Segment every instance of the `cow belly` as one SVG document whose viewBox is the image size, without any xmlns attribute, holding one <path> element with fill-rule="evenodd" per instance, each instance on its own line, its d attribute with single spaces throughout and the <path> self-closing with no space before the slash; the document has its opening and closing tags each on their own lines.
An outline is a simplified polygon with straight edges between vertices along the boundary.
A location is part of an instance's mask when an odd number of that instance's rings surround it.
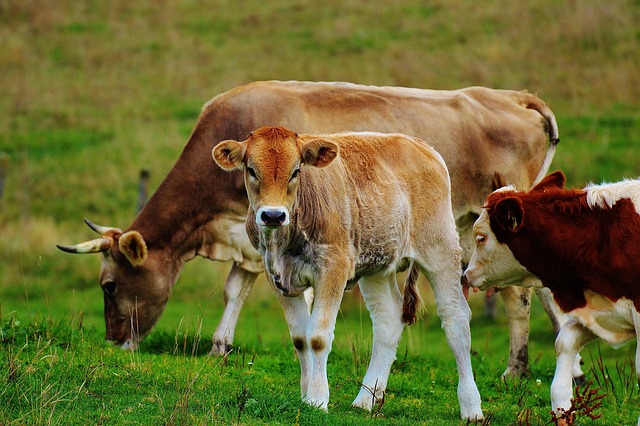
<svg viewBox="0 0 640 426">
<path fill-rule="evenodd" d="M 569 313 L 577 318 L 579 322 L 590 330 L 599 337 L 605 340 L 613 346 L 618 346 L 636 337 L 633 321 L 633 315 L 634 307 L 632 301 L 624 298 L 614 302 L 598 294 L 589 291 L 585 291 L 585 297 L 588 303 L 585 307 L 573 310 Z"/>
</svg>

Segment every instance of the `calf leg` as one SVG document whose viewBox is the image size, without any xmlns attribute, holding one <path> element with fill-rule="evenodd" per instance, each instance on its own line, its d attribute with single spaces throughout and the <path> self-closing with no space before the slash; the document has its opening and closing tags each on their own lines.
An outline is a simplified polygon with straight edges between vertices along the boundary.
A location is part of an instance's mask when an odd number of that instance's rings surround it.
<svg viewBox="0 0 640 426">
<path fill-rule="evenodd" d="M 342 263 L 334 262 L 340 272 L 326 273 L 331 277 L 327 280 L 322 280 L 314 290 L 314 306 L 307 326 L 305 347 L 310 348 L 310 368 L 305 400 L 309 404 L 326 411 L 329 399 L 329 390 L 327 374 L 327 362 L 332 346 L 336 321 L 347 280 L 344 273 L 348 267 Z"/>
<path fill-rule="evenodd" d="M 551 291 L 545 287 L 536 287 L 535 291 L 543 307 L 547 313 L 554 327 L 554 329 L 558 334 L 562 327 L 570 318 L 566 313 L 562 312 L 554 300 Z M 573 380 L 575 384 L 582 385 L 586 383 L 585 376 L 581 368 L 582 359 L 579 353 L 577 353 L 573 363 L 572 374 Z"/>
<path fill-rule="evenodd" d="M 459 260 L 453 255 L 455 251 L 449 245 L 449 250 L 442 244 L 434 244 L 431 248 L 428 259 L 416 259 L 427 277 L 433 289 L 437 311 L 441 319 L 443 328 L 449 345 L 453 352 L 456 362 L 459 376 L 458 395 L 462 419 L 479 420 L 484 418 L 481 408 L 481 398 L 474 379 L 470 357 L 470 323 L 471 311 L 464 297 L 460 284 L 460 275 Z"/>
<path fill-rule="evenodd" d="M 634 310 L 632 313 L 634 325 L 635 330 L 637 338 L 636 347 L 636 354 L 635 361 L 636 375 L 638 383 L 640 383 L 640 338 L 638 338 L 640 335 L 640 313 Z M 640 416 L 638 422 L 638 426 L 640 426 Z"/>
<path fill-rule="evenodd" d="M 290 336 L 297 354 L 299 360 L 301 372 L 300 386 L 301 396 L 303 400 L 307 398 L 307 390 L 312 369 L 312 356 L 310 347 L 307 343 L 306 332 L 309 322 L 310 317 L 307 302 L 304 294 L 294 298 L 282 296 L 281 292 L 272 286 L 276 294 L 278 300 L 284 312 L 285 317 L 289 330 Z"/>
<path fill-rule="evenodd" d="M 528 371 L 528 358 L 529 322 L 530 314 L 531 288 L 526 288 L 511 286 L 503 287 L 499 292 L 504 302 L 508 320 L 510 341 L 510 348 L 508 364 L 503 376 L 520 376 L 524 374 Z"/>
<path fill-rule="evenodd" d="M 404 327 L 402 320 L 402 307 L 403 301 L 397 285 L 395 273 L 387 276 L 371 276 L 360 279 L 359 286 L 372 319 L 373 327 L 373 342 L 371 359 L 360 390 L 352 405 L 370 411 L 376 403 L 381 400 L 385 392 L 390 371 Z"/>
<path fill-rule="evenodd" d="M 567 410 L 571 407 L 571 400 L 573 392 L 572 379 L 572 370 L 575 357 L 579 350 L 587 343 L 593 340 L 597 337 L 590 331 L 575 320 L 569 320 L 561 329 L 558 335 L 555 343 L 556 361 L 556 368 L 550 391 L 551 397 L 552 410 L 557 411 L 560 409 Z"/>
<path fill-rule="evenodd" d="M 250 293 L 258 274 L 244 270 L 234 262 L 225 284 L 224 295 L 225 308 L 221 319 L 216 329 L 212 339 L 212 344 L 211 355 L 216 355 L 223 356 L 231 350 L 236 326 L 243 305 Z"/>
</svg>

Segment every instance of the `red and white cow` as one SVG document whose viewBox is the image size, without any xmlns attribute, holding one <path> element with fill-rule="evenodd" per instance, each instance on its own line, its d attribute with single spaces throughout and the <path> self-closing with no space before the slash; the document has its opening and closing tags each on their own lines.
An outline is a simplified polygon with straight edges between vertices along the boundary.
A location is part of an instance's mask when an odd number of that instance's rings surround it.
<svg viewBox="0 0 640 426">
<path fill-rule="evenodd" d="M 372 318 L 374 333 L 371 360 L 359 393 L 352 405 L 369 410 L 382 398 L 403 328 L 403 299 L 396 283 L 396 271 L 407 267 L 411 261 L 427 276 L 434 292 L 438 314 L 457 363 L 459 376 L 458 396 L 463 419 L 482 420 L 481 401 L 473 376 L 470 358 L 470 310 L 464 298 L 460 284 L 461 249 L 452 210 L 449 173 L 441 156 L 424 141 L 398 134 L 348 133 L 321 136 L 299 135 L 281 127 L 263 127 L 253 132 L 244 142 L 223 141 L 213 149 L 213 158 L 223 170 L 243 170 L 249 205 L 246 227 L 251 243 L 262 255 L 266 274 L 283 308 L 301 368 L 301 395 L 306 402 L 326 410 L 330 398 L 326 369 L 338 312 L 344 291 L 358 282 Z M 311 286 L 314 290 L 314 304 L 310 315 L 302 293 Z"/>
<path fill-rule="evenodd" d="M 470 258 L 473 248 L 472 225 L 480 213 L 486 195 L 492 192 L 493 173 L 497 172 L 508 182 L 526 190 L 547 173 L 558 139 L 558 129 L 554 115 L 547 105 L 535 95 L 526 92 L 473 87 L 449 91 L 322 82 L 268 81 L 241 86 L 215 97 L 205 105 L 188 141 L 175 165 L 135 219 L 125 230 L 89 225 L 101 235 L 98 239 L 71 247 L 59 246 L 64 250 L 76 253 L 104 253 L 99 282 L 103 291 L 106 338 L 125 348 L 133 348 L 150 332 L 162 313 L 184 264 L 198 256 L 213 260 L 233 262 L 224 290 L 225 310 L 213 336 L 213 353 L 223 355 L 231 349 L 236 325 L 242 307 L 262 266 L 261 258 L 248 241 L 244 228 L 248 203 L 240 173 L 227 173 L 212 165 L 208 154 L 217 142 L 229 139 L 242 140 L 251 131 L 263 125 L 277 125 L 295 129 L 302 133 L 333 133 L 347 131 L 401 132 L 428 141 L 444 158 L 451 176 L 453 208 L 465 262 Z M 501 291 L 509 319 L 510 349 L 506 374 L 520 374 L 528 368 L 529 303 L 531 290 L 509 287 Z M 544 305 L 551 310 L 554 305 L 539 292 Z"/>
<path fill-rule="evenodd" d="M 628 180 L 612 184 L 592 185 L 580 190 L 563 188 L 566 179 L 561 172 L 553 172 L 528 192 L 520 192 L 508 187 L 494 192 L 487 198 L 484 210 L 474 226 L 476 248 L 465 274 L 470 285 L 484 290 L 496 284 L 530 285 L 541 282 L 550 289 L 559 307 L 570 315 L 571 320 L 562 326 L 555 344 L 557 358 L 556 371 L 551 387 L 552 409 L 568 410 L 571 405 L 573 361 L 578 351 L 587 343 L 599 337 L 616 346 L 638 336 L 640 323 L 640 180 Z M 640 345 L 636 355 L 636 372 L 640 380 Z"/>
</svg>

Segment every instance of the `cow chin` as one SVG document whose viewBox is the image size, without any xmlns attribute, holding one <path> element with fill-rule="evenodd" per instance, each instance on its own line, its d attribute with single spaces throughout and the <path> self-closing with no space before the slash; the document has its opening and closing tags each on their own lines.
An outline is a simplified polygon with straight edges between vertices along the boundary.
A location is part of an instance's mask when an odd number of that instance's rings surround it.
<svg viewBox="0 0 640 426">
<path fill-rule="evenodd" d="M 304 293 L 306 289 L 305 287 L 294 287 L 290 285 L 284 285 L 279 281 L 274 281 L 274 285 L 280 292 L 283 296 L 288 297 L 297 297 Z"/>
</svg>

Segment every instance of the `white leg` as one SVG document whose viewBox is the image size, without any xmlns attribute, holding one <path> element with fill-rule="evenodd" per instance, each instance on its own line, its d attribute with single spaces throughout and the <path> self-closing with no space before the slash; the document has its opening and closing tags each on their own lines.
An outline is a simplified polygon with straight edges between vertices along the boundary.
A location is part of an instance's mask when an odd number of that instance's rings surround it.
<svg viewBox="0 0 640 426">
<path fill-rule="evenodd" d="M 638 383 L 640 383 L 640 339 L 637 337 L 640 336 L 640 313 L 634 310 L 632 313 L 634 325 L 635 330 L 637 338 L 636 346 L 636 353 L 635 362 L 636 374 Z M 638 422 L 638 426 L 640 426 L 640 416 Z"/>
<path fill-rule="evenodd" d="M 508 320 L 510 341 L 510 347 L 509 358 L 507 368 L 503 374 L 505 376 L 520 376 L 528 371 L 528 351 L 529 329 L 530 307 L 532 289 L 528 288 L 509 286 L 502 288 L 499 292 L 504 302 Z"/>
<path fill-rule="evenodd" d="M 223 356 L 229 352 L 232 348 L 235 330 L 240 313 L 244 303 L 250 293 L 258 274 L 244 270 L 234 263 L 230 271 L 225 284 L 224 293 L 224 298 L 225 308 L 221 319 L 212 338 L 213 345 L 210 353 L 213 355 Z"/>
<path fill-rule="evenodd" d="M 571 405 L 571 399 L 573 394 L 572 373 L 573 363 L 578 352 L 585 344 L 593 340 L 597 337 L 590 331 L 584 327 L 575 320 L 570 320 L 561 329 L 555 342 L 556 362 L 556 368 L 550 391 L 551 397 L 552 410 L 557 411 L 559 409 L 568 410 Z"/>
<path fill-rule="evenodd" d="M 387 276 L 372 276 L 360 279 L 359 286 L 372 319 L 373 327 L 373 342 L 371 359 L 361 388 L 352 405 L 358 407 L 369 410 L 382 398 L 385 392 L 390 371 L 404 327 L 402 320 L 402 305 L 403 301 L 396 282 L 395 273 Z"/>
<path fill-rule="evenodd" d="M 559 333 L 559 331 L 570 318 L 568 314 L 562 312 L 554 300 L 551 291 L 545 287 L 536 287 L 535 291 L 541 303 L 553 324 L 556 333 Z M 575 384 L 584 385 L 586 382 L 585 375 L 581 368 L 582 360 L 580 354 L 577 352 L 572 369 L 572 376 Z"/>
<path fill-rule="evenodd" d="M 305 348 L 310 349 L 311 359 L 310 372 L 305 401 L 327 412 L 329 397 L 329 390 L 327 374 L 327 362 L 332 346 L 336 321 L 346 282 L 346 277 L 341 277 L 347 269 L 343 264 L 339 274 L 340 278 L 335 278 L 330 282 L 326 281 L 322 282 L 314 290 L 314 305 L 309 322 L 307 326 Z M 337 284 L 342 281 L 341 285 Z"/>
<path fill-rule="evenodd" d="M 304 294 L 295 298 L 285 297 L 272 284 L 278 300 L 284 312 L 285 317 L 289 330 L 290 336 L 297 354 L 300 365 L 301 372 L 300 387 L 301 396 L 303 400 L 307 398 L 307 390 L 312 368 L 311 366 L 312 360 L 312 356 L 310 348 L 306 341 L 306 332 L 309 322 L 310 317 L 307 303 Z"/>
<path fill-rule="evenodd" d="M 484 418 L 481 408 L 481 398 L 474 379 L 470 357 L 470 349 L 471 343 L 469 322 L 471 317 L 471 311 L 464 297 L 460 283 L 460 276 L 461 272 L 458 259 L 449 252 L 444 253 L 440 256 L 431 256 L 436 249 L 442 245 L 432 246 L 430 255 L 431 259 L 429 263 L 416 259 L 419 263 L 433 288 L 437 312 L 441 319 L 443 328 L 449 345 L 453 352 L 457 365 L 459 378 L 458 395 L 462 419 L 479 420 Z"/>
</svg>

